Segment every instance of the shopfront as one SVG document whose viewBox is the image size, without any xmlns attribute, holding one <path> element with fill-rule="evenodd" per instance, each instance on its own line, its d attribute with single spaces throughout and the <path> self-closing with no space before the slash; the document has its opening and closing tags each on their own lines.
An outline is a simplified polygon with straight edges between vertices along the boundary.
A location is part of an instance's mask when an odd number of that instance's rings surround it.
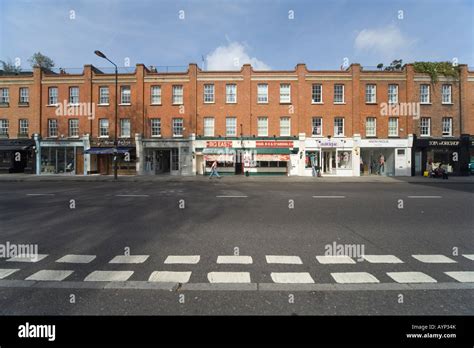
<svg viewBox="0 0 474 348">
<path fill-rule="evenodd" d="M 412 137 L 408 139 L 361 139 L 359 144 L 360 150 L 360 175 L 403 176 L 411 176 L 411 159 Z"/>
<path fill-rule="evenodd" d="M 43 174 L 84 175 L 84 144 L 83 140 L 54 140 L 46 139 L 44 140 L 39 140 L 37 146 L 39 155 L 37 159 L 38 165 L 38 173 Z"/>
<path fill-rule="evenodd" d="M 87 170 L 88 174 L 113 175 L 114 173 L 114 156 L 117 156 L 117 171 L 118 175 L 136 175 L 136 149 L 134 140 L 125 139 L 119 140 L 116 147 L 113 140 L 101 139 L 93 139 L 90 143 L 90 148 L 86 149 L 85 154 L 89 156 L 89 166 Z"/>
<path fill-rule="evenodd" d="M 0 142 L 0 173 L 35 173 L 35 142 L 31 139 L 2 139 Z"/>
<path fill-rule="evenodd" d="M 142 161 L 138 171 L 140 175 L 192 175 L 192 158 L 193 158 L 191 141 L 186 139 L 144 139 L 140 141 L 142 146 L 138 154 L 139 161 Z"/>
<path fill-rule="evenodd" d="M 428 139 L 420 138 L 416 138 L 414 142 L 415 146 L 414 161 L 415 159 L 414 174 L 417 175 L 423 175 L 424 171 L 429 171 L 438 167 L 441 165 L 450 175 L 469 175 L 469 167 L 470 153 L 469 146 L 470 142 L 469 135 L 464 135 L 459 138 L 453 138 L 449 139 L 443 138 L 434 138 Z"/>
</svg>

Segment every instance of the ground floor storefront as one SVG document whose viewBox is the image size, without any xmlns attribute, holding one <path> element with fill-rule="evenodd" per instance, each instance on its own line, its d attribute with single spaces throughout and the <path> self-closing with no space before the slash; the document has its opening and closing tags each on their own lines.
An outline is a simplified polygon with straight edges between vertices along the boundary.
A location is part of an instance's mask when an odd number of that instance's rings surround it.
<svg viewBox="0 0 474 348">
<path fill-rule="evenodd" d="M 35 141 L 32 139 L 0 139 L 0 173 L 28 173 L 32 174 L 35 173 Z"/>
<path fill-rule="evenodd" d="M 103 139 L 92 139 L 90 142 L 90 147 L 86 149 L 85 154 L 86 154 L 87 174 L 114 175 L 114 157 L 116 161 L 118 175 L 136 175 L 136 150 L 135 141 L 130 139 L 121 139 L 117 141 L 117 147 L 113 140 Z"/>
<path fill-rule="evenodd" d="M 83 139 L 66 140 L 60 139 L 42 139 L 38 137 L 36 140 L 36 174 L 43 174 L 80 175 L 84 175 L 84 143 Z"/>
</svg>

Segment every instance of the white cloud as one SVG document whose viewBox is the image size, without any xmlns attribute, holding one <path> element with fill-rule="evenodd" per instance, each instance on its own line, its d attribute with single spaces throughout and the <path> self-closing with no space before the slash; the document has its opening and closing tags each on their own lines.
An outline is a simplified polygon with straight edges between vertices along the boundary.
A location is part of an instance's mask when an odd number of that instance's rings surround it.
<svg viewBox="0 0 474 348">
<path fill-rule="evenodd" d="M 243 64 L 251 64 L 255 70 L 270 70 L 270 66 L 269 66 L 255 57 L 250 57 L 245 48 L 240 42 L 230 42 L 225 46 L 219 46 L 212 52 L 206 56 L 206 70 L 240 70 Z"/>
<path fill-rule="evenodd" d="M 388 60 L 396 59 L 403 55 L 409 54 L 416 40 L 407 37 L 402 34 L 399 28 L 392 24 L 385 27 L 374 29 L 364 29 L 358 33 L 354 43 L 355 48 L 359 53 L 363 52 L 372 54 L 381 59 Z"/>
</svg>

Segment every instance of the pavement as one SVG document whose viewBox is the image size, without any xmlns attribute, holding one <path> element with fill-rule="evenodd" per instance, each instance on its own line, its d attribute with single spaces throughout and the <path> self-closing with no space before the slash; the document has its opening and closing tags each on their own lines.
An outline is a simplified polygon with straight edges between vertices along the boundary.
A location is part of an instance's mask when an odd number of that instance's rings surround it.
<svg viewBox="0 0 474 348">
<path fill-rule="evenodd" d="M 474 221 L 474 188 L 471 177 L 445 180 L 418 178 L 413 182 L 398 178 L 350 178 L 226 177 L 212 180 L 202 177 L 168 177 L 162 178 L 120 177 L 118 181 L 61 180 L 32 176 L 17 182 L 2 178 L 0 183 L 0 252 L 2 245 L 37 244 L 39 257 L 34 259 L 0 258 L 0 314 L 58 315 L 154 315 L 158 314 L 215 315 L 474 315 L 474 240 L 472 236 Z"/>
</svg>

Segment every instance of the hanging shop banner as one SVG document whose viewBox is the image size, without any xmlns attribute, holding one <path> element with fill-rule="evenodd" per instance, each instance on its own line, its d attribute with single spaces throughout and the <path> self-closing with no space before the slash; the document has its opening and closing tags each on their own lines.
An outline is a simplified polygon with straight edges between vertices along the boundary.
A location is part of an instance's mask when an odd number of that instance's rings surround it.
<svg viewBox="0 0 474 348">
<path fill-rule="evenodd" d="M 256 146 L 257 148 L 261 147 L 274 148 L 293 148 L 293 141 L 256 141 Z"/>
</svg>

